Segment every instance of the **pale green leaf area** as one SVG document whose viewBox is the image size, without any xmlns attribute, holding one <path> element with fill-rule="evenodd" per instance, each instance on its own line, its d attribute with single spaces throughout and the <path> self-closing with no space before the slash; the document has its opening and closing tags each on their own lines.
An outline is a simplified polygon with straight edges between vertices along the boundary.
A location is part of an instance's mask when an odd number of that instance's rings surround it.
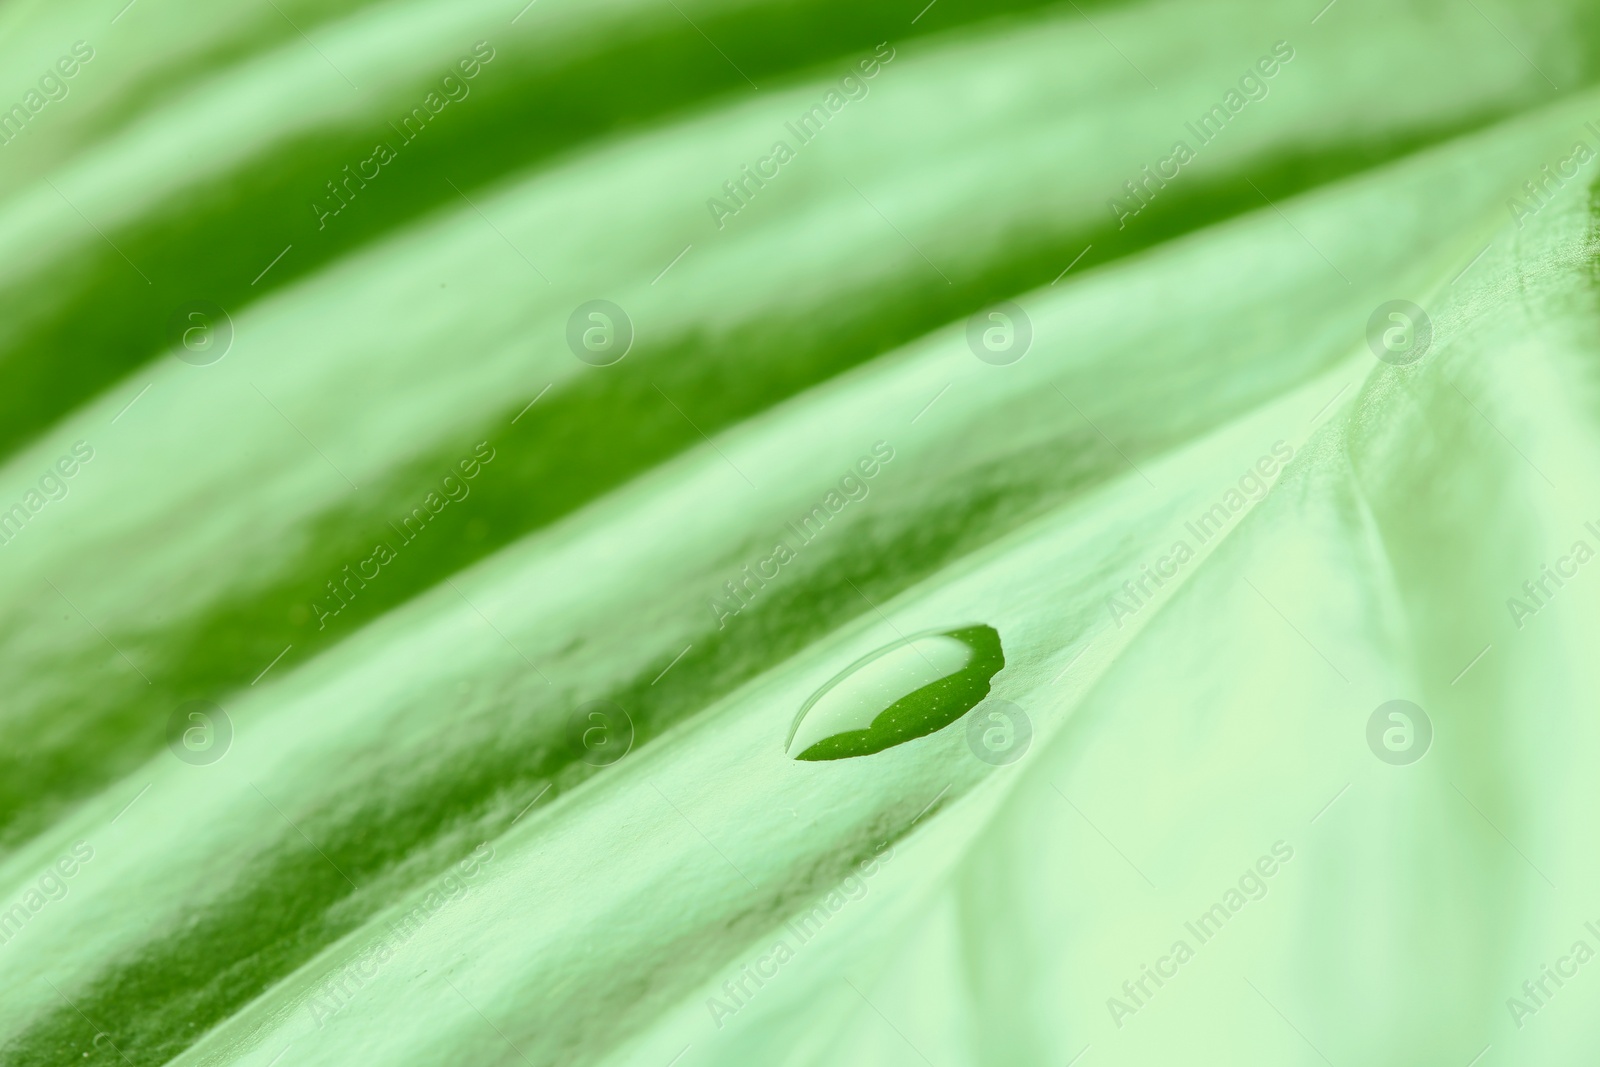
<svg viewBox="0 0 1600 1067">
<path fill-rule="evenodd" d="M 1600 818 L 1593 792 L 1600 529 L 1594 170 L 1600 132 L 1594 15 L 1578 3 L 1180 3 L 847 5 L 829 0 L 563 3 L 12 4 L 0 7 L 1 107 L 79 37 L 97 56 L 0 154 L 0 506 L 25 516 L 0 546 L 0 1064 L 557 1065 L 1570 1064 L 1600 1049 Z M 308 203 L 481 40 L 495 42 L 472 87 L 323 228 Z M 599 297 L 621 306 L 635 336 L 621 362 L 594 366 L 567 343 L 573 308 Z M 232 340 L 221 360 L 197 367 L 164 331 L 175 307 L 198 298 L 224 305 Z M 1271 54 L 1278 68 L 1204 144 L 1188 128 Z M 1032 335 L 1020 360 L 983 360 L 975 346 L 997 302 Z M 873 55 L 878 69 L 803 143 L 789 129 Z M 1199 148 L 1142 206 L 1125 189 L 1183 138 Z M 723 190 L 779 139 L 796 151 L 741 201 Z M 1398 299 L 1425 309 L 1401 331 L 1375 308 Z M 221 712 L 186 735 L 188 700 Z"/>
</svg>

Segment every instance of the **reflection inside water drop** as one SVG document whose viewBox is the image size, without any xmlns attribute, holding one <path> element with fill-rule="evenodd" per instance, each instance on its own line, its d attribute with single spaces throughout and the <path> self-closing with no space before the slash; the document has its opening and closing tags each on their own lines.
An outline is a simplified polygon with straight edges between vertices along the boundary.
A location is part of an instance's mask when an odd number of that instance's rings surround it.
<svg viewBox="0 0 1600 1067">
<path fill-rule="evenodd" d="M 851 665 L 819 689 L 800 709 L 786 746 L 787 755 L 800 760 L 829 760 L 870 754 L 937 731 L 958 718 L 988 695 L 991 679 L 1005 664 L 998 633 L 988 625 L 977 625 L 919 634 L 890 643 Z"/>
</svg>

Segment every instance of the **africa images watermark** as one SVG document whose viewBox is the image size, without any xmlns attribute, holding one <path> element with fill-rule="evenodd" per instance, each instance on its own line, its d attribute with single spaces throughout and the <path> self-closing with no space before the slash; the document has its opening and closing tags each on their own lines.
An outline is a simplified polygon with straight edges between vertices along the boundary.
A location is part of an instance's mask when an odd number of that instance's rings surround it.
<svg viewBox="0 0 1600 1067">
<path fill-rule="evenodd" d="M 1557 162 L 1553 169 L 1549 163 L 1541 165 L 1540 174 L 1522 184 L 1525 200 L 1514 196 L 1507 200 L 1507 209 L 1520 231 L 1527 221 L 1549 205 L 1567 184 L 1579 178 L 1581 170 L 1597 158 L 1596 150 L 1586 141 L 1578 138 L 1567 156 Z M 1600 127 L 1592 120 L 1584 124 L 1591 133 L 1600 139 Z"/>
<path fill-rule="evenodd" d="M 1573 543 L 1568 553 L 1557 558 L 1553 564 L 1542 563 L 1538 575 L 1522 582 L 1521 595 L 1507 598 L 1506 605 L 1517 630 L 1521 630 L 1529 617 L 1536 615 L 1551 603 L 1554 598 L 1567 583 L 1578 576 L 1580 567 L 1595 557 L 1595 550 L 1580 538 Z M 1600 542 L 1600 528 L 1593 522 L 1586 522 L 1584 529 Z"/>
<path fill-rule="evenodd" d="M 70 54 L 63 55 L 37 79 L 38 89 L 30 88 L 19 102 L 0 112 L 0 146 L 8 146 L 49 103 L 64 100 L 70 93 L 68 81 L 79 73 L 82 67 L 95 57 L 95 50 L 86 41 L 78 40 L 71 45 Z"/>
<path fill-rule="evenodd" d="M 23 495 L 22 500 L 0 511 L 0 546 L 9 545 L 21 531 L 47 504 L 64 499 L 70 492 L 69 480 L 75 476 L 81 468 L 94 458 L 94 449 L 83 439 L 72 444 L 70 455 L 63 455 L 38 479 L 37 488 L 31 488 Z"/>
<path fill-rule="evenodd" d="M 797 957 L 795 949 L 814 939 L 828 922 L 850 902 L 862 899 L 868 891 L 867 879 L 872 878 L 894 853 L 894 848 L 884 841 L 874 851 L 874 856 L 859 862 L 856 873 L 847 874 L 838 887 L 830 891 L 807 911 L 786 922 L 784 928 L 788 936 L 778 938 L 769 951 L 739 969 L 737 976 L 723 982 L 722 989 L 725 999 L 713 996 L 707 998 L 706 1005 L 717 1030 L 723 1029 L 727 1019 L 735 1015 L 750 1003 L 756 993 L 777 976 L 781 967 Z"/>
<path fill-rule="evenodd" d="M 1527 1017 L 1537 1015 L 1567 983 L 1578 975 L 1580 967 L 1596 957 L 1595 949 L 1581 937 L 1573 943 L 1567 954 L 1557 958 L 1554 967 L 1543 963 L 1537 976 L 1522 983 L 1522 996 L 1507 997 L 1506 1006 L 1518 1030 L 1525 1026 Z M 1585 921 L 1585 931 L 1600 944 L 1600 929 L 1593 921 Z"/>
<path fill-rule="evenodd" d="M 402 519 L 398 528 L 391 521 L 390 526 L 396 533 L 399 547 L 403 548 L 417 538 L 431 520 L 446 508 L 451 501 L 464 501 L 470 493 L 469 483 L 496 457 L 496 451 L 485 440 L 476 446 L 473 455 L 458 461 L 459 477 L 453 472 L 442 477 L 439 491 L 430 490 L 421 503 Z M 356 562 L 354 571 L 348 563 L 341 570 L 342 578 L 327 581 L 328 597 L 323 600 L 313 600 L 310 605 L 319 623 L 318 630 L 325 629 L 328 620 L 340 614 L 369 582 L 378 578 L 382 568 L 398 558 L 398 551 L 386 541 L 380 541 L 374 547 L 370 555 Z"/>
<path fill-rule="evenodd" d="M 1274 478 L 1295 454 L 1292 447 L 1281 439 L 1273 443 L 1270 455 L 1263 455 L 1238 479 L 1237 486 L 1228 488 L 1216 502 L 1194 519 L 1185 522 L 1185 529 L 1196 541 L 1193 547 L 1187 538 L 1178 538 L 1167 554 L 1155 560 L 1154 564 L 1141 564 L 1139 577 L 1122 582 L 1121 595 L 1113 594 L 1105 600 L 1112 619 L 1120 629 L 1125 618 L 1134 615 L 1155 599 L 1156 591 L 1178 575 L 1180 568 L 1196 556 L 1196 548 L 1220 537 L 1227 527 L 1252 504 L 1265 498 Z"/>
<path fill-rule="evenodd" d="M 473 47 L 472 54 L 459 60 L 455 69 L 460 71 L 460 78 L 453 73 L 444 75 L 440 82 L 440 91 L 432 90 L 402 119 L 399 127 L 390 124 L 399 136 L 400 149 L 410 143 L 453 102 L 463 102 L 471 92 L 469 83 L 496 55 L 494 48 L 486 41 L 479 41 Z M 325 182 L 330 195 L 326 200 L 313 200 L 311 208 L 319 223 L 318 230 L 326 229 L 328 219 L 341 213 L 367 184 L 380 176 L 382 168 L 398 158 L 398 149 L 385 140 L 375 145 L 370 156 L 358 162 L 354 170 L 347 164 L 342 168 L 343 178 Z"/>
<path fill-rule="evenodd" d="M 1198 948 L 1212 941 L 1230 920 L 1249 904 L 1264 899 L 1269 891 L 1269 881 L 1294 855 L 1294 848 L 1280 838 L 1271 847 L 1271 855 L 1261 855 L 1221 896 L 1220 900 L 1201 913 L 1196 920 L 1183 923 L 1196 942 L 1193 947 L 1183 936 L 1173 942 L 1167 954 L 1158 958 L 1153 965 L 1141 964 L 1138 977 L 1123 981 L 1122 996 L 1113 995 L 1107 999 L 1107 1008 L 1118 1030 L 1124 1026 L 1125 1020 L 1147 1007 L 1157 992 L 1178 975 L 1181 967 L 1195 958 Z"/>
<path fill-rule="evenodd" d="M 765 185 L 779 175 L 782 167 L 797 158 L 797 148 L 810 144 L 848 103 L 865 99 L 871 89 L 867 83 L 895 58 L 896 52 L 886 41 L 877 46 L 873 56 L 856 62 L 853 73 L 841 77 L 837 89 L 830 89 L 819 103 L 815 104 L 795 120 L 786 122 L 785 126 L 795 139 L 795 147 L 782 139 L 775 141 L 768 155 L 758 160 L 754 165 L 744 164 L 737 175 L 722 184 L 726 200 L 713 197 L 706 200 L 707 207 L 719 230 L 725 227 L 727 219 L 739 214 Z"/>
<path fill-rule="evenodd" d="M 65 898 L 69 891 L 68 881 L 78 873 L 81 866 L 94 858 L 94 849 L 83 840 L 72 846 L 69 854 L 60 857 L 43 872 L 34 887 L 29 888 L 20 899 L 0 914 L 0 946 L 9 943 L 48 903 Z"/>
<path fill-rule="evenodd" d="M 1214 104 L 1195 121 L 1186 122 L 1185 127 L 1196 139 L 1197 147 L 1191 147 L 1185 139 L 1176 140 L 1168 156 L 1156 162 L 1154 169 L 1149 165 L 1141 166 L 1140 178 L 1124 181 L 1127 203 L 1114 196 L 1108 199 L 1108 207 L 1120 230 L 1125 228 L 1128 219 L 1141 213 L 1167 184 L 1178 177 L 1182 168 L 1198 157 L 1198 150 L 1213 141 L 1250 102 L 1264 100 L 1270 93 L 1269 83 L 1295 56 L 1295 50 L 1286 40 L 1273 45 L 1271 54 L 1263 56 L 1239 78 L 1237 88 L 1230 88 L 1219 103 Z"/>
<path fill-rule="evenodd" d="M 863 455 L 818 502 L 796 520 L 785 524 L 785 533 L 779 537 L 770 555 L 742 568 L 740 577 L 723 582 L 726 599 L 707 598 L 719 629 L 725 628 L 728 619 L 742 611 L 768 583 L 778 577 L 781 567 L 795 560 L 801 551 L 819 536 L 830 522 L 851 503 L 865 500 L 870 491 L 868 483 L 896 456 L 893 447 L 884 439 L 872 444 L 870 455 Z"/>
<path fill-rule="evenodd" d="M 493 846 L 483 842 L 466 858 L 462 860 L 412 907 L 388 923 L 388 933 L 369 946 L 355 959 L 330 974 L 307 1001 L 307 1007 L 320 1030 L 327 1020 L 349 1005 L 364 986 L 374 980 L 400 947 L 407 943 L 434 917 L 450 904 L 464 896 L 473 880 L 481 873 L 482 866 L 494 858 Z"/>
</svg>

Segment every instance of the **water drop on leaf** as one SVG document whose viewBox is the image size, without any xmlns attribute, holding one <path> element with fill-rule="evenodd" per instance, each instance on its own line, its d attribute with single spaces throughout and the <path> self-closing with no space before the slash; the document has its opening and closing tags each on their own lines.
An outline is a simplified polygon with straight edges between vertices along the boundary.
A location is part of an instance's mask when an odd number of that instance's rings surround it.
<svg viewBox="0 0 1600 1067">
<path fill-rule="evenodd" d="M 947 630 L 931 631 L 897 640 L 860 659 L 822 686 L 800 709 L 785 749 L 793 759 L 815 761 L 867 755 L 937 731 L 953 722 L 988 695 L 992 678 L 1006 664 L 996 629 L 982 624 Z"/>
</svg>

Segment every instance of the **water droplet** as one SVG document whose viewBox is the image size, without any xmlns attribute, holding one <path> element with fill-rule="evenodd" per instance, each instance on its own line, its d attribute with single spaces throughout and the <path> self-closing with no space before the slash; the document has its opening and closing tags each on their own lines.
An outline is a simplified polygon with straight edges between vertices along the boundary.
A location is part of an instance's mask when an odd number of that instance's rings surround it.
<svg viewBox="0 0 1600 1067">
<path fill-rule="evenodd" d="M 988 695 L 993 677 L 1005 664 L 998 632 L 988 625 L 977 625 L 948 630 L 932 631 L 897 640 L 860 659 L 821 687 L 800 709 L 785 749 L 791 758 L 812 761 L 867 755 L 934 732 L 954 722 Z"/>
</svg>

